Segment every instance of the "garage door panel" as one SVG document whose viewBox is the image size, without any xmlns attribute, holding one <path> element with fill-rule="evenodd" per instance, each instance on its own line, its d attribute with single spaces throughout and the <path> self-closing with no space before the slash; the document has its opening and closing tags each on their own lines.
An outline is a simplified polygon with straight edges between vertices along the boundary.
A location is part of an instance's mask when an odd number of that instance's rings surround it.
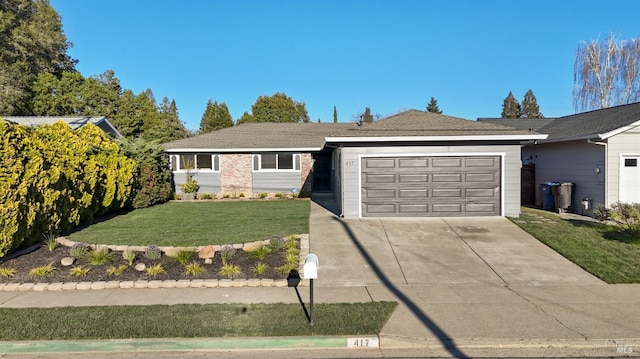
<svg viewBox="0 0 640 359">
<path fill-rule="evenodd" d="M 465 216 L 500 215 L 500 182 L 501 162 L 499 156 L 464 156 L 438 157 L 420 156 L 422 157 L 363 158 L 361 167 L 362 203 L 363 216 L 393 217 L 412 216 Z"/>
</svg>

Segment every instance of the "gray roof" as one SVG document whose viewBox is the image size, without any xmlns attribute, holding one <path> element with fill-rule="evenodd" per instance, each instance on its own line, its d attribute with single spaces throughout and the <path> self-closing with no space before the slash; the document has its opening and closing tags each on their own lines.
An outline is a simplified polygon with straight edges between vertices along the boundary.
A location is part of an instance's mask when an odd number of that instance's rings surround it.
<svg viewBox="0 0 640 359">
<path fill-rule="evenodd" d="M 538 130 L 548 124 L 556 118 L 529 118 L 515 119 L 493 118 L 478 118 L 477 121 L 481 122 L 494 124 L 506 126 L 521 130 L 536 132 L 540 132 Z"/>
<path fill-rule="evenodd" d="M 114 126 L 110 123 L 106 117 L 102 116 L 0 116 L 3 119 L 11 122 L 28 126 L 52 125 L 61 120 L 65 122 L 74 130 L 78 129 L 87 124 L 87 123 L 91 123 L 99 127 L 109 134 L 115 137 L 121 137 L 121 135 Z"/>
<path fill-rule="evenodd" d="M 623 105 L 566 116 L 555 119 L 515 119 L 511 120 L 505 119 L 500 120 L 488 119 L 479 119 L 479 121 L 491 123 L 497 123 L 517 128 L 524 129 L 528 123 L 532 124 L 531 128 L 535 131 L 549 135 L 547 139 L 539 142 L 558 142 L 585 139 L 603 139 L 610 135 L 611 133 L 631 125 L 637 126 L 640 125 L 640 102 L 631 104 Z"/>
<path fill-rule="evenodd" d="M 454 136 L 464 138 L 472 136 L 531 136 L 531 132 L 518 130 L 509 127 L 473 121 L 416 110 L 409 110 L 372 123 L 358 125 L 354 123 L 247 123 L 164 144 L 167 151 L 172 152 L 190 150 L 243 151 L 278 149 L 322 149 L 328 137 L 336 141 L 349 138 L 361 138 L 363 142 L 373 141 L 377 138 L 400 137 L 404 138 L 411 137 L 418 139 L 428 137 Z"/>
</svg>

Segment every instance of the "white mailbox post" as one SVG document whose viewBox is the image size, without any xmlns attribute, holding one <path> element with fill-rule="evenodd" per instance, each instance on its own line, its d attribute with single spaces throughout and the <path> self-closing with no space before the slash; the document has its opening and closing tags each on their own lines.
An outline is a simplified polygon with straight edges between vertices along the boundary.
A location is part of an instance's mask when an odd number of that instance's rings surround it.
<svg viewBox="0 0 640 359">
<path fill-rule="evenodd" d="M 310 321 L 310 325 L 313 326 L 313 302 L 314 304 L 313 297 L 313 280 L 318 278 L 318 267 L 319 269 L 318 257 L 314 254 L 308 254 L 305 258 L 303 272 L 304 279 L 310 279 L 310 315 L 309 317 Z"/>
</svg>

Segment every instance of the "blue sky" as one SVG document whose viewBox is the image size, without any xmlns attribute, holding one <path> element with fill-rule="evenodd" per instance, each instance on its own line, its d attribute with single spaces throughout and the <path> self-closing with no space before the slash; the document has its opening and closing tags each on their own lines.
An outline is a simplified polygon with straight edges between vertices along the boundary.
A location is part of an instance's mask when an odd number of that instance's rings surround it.
<svg viewBox="0 0 640 359">
<path fill-rule="evenodd" d="M 332 122 L 335 105 L 340 122 L 350 121 L 366 107 L 383 116 L 411 108 L 424 110 L 431 96 L 435 97 L 444 114 L 469 119 L 500 116 L 502 102 L 510 90 L 520 102 L 527 90 L 532 89 L 545 117 L 573 114 L 572 97 L 574 53 L 579 42 L 606 37 L 611 31 L 623 38 L 640 37 L 640 1 L 547 0 L 539 1 L 454 1 L 413 1 L 333 0 L 313 1 L 259 0 L 254 1 L 172 0 L 49 0 L 62 18 L 63 30 L 73 45 L 69 55 L 79 60 L 77 68 L 86 77 L 112 69 L 124 88 L 139 93 L 151 87 L 159 103 L 164 96 L 175 100 L 181 117 L 189 129 L 197 129 L 208 99 L 226 103 L 235 120 L 261 96 L 283 92 L 295 100 L 304 102 L 312 121 Z"/>
</svg>

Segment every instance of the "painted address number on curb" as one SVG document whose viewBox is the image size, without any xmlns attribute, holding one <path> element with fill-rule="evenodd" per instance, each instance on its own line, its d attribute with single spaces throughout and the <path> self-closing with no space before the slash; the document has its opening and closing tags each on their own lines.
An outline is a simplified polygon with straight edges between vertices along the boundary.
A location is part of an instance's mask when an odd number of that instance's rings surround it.
<svg viewBox="0 0 640 359">
<path fill-rule="evenodd" d="M 349 338 L 347 339 L 348 343 L 348 348 L 379 348 L 379 338 L 377 337 L 360 337 L 356 338 Z"/>
</svg>

